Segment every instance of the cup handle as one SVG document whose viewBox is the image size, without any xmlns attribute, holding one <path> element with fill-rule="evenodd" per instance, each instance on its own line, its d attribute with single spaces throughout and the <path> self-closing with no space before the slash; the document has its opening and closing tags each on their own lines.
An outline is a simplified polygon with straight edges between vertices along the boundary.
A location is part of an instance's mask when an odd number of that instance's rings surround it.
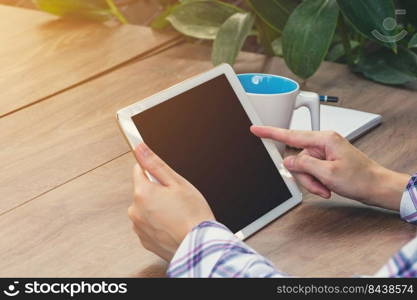
<svg viewBox="0 0 417 300">
<path fill-rule="evenodd" d="M 320 129 L 320 99 L 318 94 L 313 92 L 302 91 L 301 90 L 296 99 L 295 105 L 295 109 L 304 106 L 308 108 L 310 112 L 311 120 L 311 124 L 312 130 L 317 131 L 321 130 Z"/>
</svg>

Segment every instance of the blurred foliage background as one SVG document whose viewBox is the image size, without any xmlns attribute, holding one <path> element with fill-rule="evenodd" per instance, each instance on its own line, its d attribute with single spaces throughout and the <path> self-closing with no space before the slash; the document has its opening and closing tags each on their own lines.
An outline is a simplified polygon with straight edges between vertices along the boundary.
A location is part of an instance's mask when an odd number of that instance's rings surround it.
<svg viewBox="0 0 417 300">
<path fill-rule="evenodd" d="M 383 84 L 400 85 L 417 82 L 417 0 L 222 0 L 32 0 L 0 0 L 0 3 L 8 2 L 27 7 L 35 5 L 40 9 L 63 17 L 88 19 L 98 21 L 117 20 L 121 23 L 129 23 L 147 25 L 159 30 L 173 28 L 182 34 L 193 39 L 208 40 L 212 45 L 212 61 L 214 65 L 225 62 L 233 65 L 238 54 L 242 49 L 260 52 L 272 56 L 281 56 L 294 74 L 304 79 L 312 77 L 324 60 L 347 64 L 353 72 L 357 72 L 369 79 Z"/>
</svg>

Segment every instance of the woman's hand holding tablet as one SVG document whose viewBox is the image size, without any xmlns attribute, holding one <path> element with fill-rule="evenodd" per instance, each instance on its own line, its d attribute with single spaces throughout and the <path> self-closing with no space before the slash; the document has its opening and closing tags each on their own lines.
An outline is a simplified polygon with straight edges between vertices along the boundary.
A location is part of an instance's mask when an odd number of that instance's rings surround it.
<svg viewBox="0 0 417 300">
<path fill-rule="evenodd" d="M 140 166 L 136 164 L 133 171 L 134 185 L 134 199 L 132 205 L 129 207 L 128 214 L 133 224 L 134 230 L 139 237 L 144 247 L 168 261 L 171 259 L 181 242 L 192 229 L 203 221 L 215 220 L 213 213 L 201 193 L 191 184 L 173 170 L 154 153 L 143 142 L 136 147 L 135 155 Z M 159 183 L 151 182 L 142 169 L 146 169 Z"/>
</svg>

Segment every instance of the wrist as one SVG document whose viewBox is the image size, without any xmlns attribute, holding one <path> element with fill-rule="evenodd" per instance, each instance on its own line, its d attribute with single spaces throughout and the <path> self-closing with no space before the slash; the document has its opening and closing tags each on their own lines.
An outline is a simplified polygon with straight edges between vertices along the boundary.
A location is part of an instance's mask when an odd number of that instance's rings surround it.
<svg viewBox="0 0 417 300">
<path fill-rule="evenodd" d="M 188 234 L 196 228 L 196 227 L 205 222 L 209 222 L 216 221 L 214 216 L 211 214 L 204 218 L 200 218 L 189 220 L 187 220 L 189 221 L 184 223 L 184 228 L 175 236 L 178 238 L 176 238 L 178 246 L 179 246 Z"/>
<path fill-rule="evenodd" d="M 401 173 L 393 171 L 378 165 L 373 171 L 375 181 L 372 185 L 370 198 L 369 204 L 388 209 L 396 211 L 400 211 L 400 206 L 402 195 L 410 177 L 408 174 Z"/>
</svg>

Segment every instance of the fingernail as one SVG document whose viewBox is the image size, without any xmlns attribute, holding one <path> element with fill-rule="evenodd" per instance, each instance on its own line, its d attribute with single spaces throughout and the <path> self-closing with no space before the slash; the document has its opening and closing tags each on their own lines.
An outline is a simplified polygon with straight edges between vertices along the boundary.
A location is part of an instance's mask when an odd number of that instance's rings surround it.
<svg viewBox="0 0 417 300">
<path fill-rule="evenodd" d="M 150 155 L 150 150 L 148 146 L 143 142 L 139 144 L 137 148 L 140 155 L 145 158 Z"/>
<path fill-rule="evenodd" d="M 286 158 L 285 158 L 284 162 L 287 168 L 292 168 L 294 164 L 294 157 L 288 157 Z"/>
<path fill-rule="evenodd" d="M 325 199 L 329 198 L 329 197 L 328 193 L 321 192 L 320 195 L 322 198 L 327 198 Z"/>
</svg>

